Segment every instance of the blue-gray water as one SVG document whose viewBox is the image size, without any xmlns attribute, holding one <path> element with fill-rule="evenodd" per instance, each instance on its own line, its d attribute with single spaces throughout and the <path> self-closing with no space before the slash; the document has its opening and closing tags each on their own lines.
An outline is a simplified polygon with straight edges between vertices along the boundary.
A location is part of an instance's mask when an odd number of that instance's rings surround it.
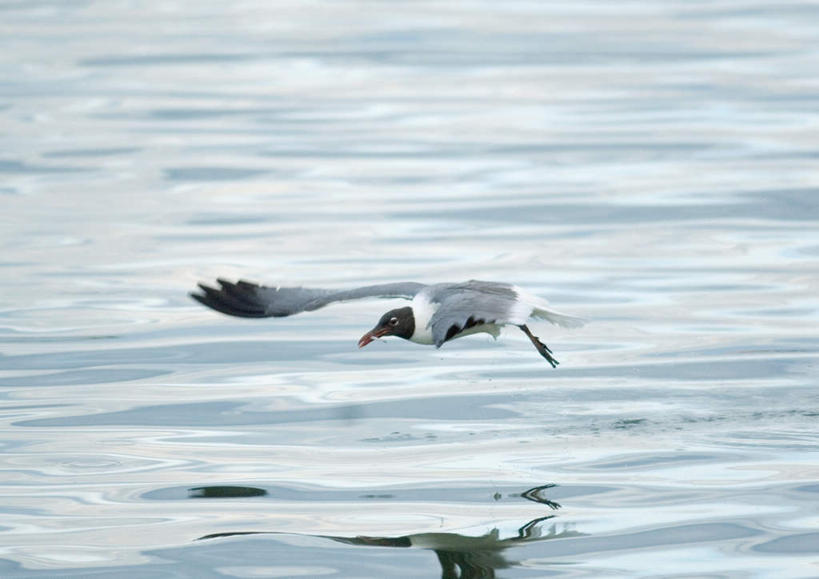
<svg viewBox="0 0 819 579">
<path fill-rule="evenodd" d="M 819 575 L 819 11 L 813 2 L 280 2 L 40 1 L 0 2 L 0 393 L 0 577 L 471 577 L 618 576 L 807 577 Z M 292 318 L 259 321 L 227 318 L 198 306 L 185 293 L 217 276 L 333 288 L 404 279 L 432 282 L 477 278 L 512 281 L 593 322 L 576 332 L 532 323 L 563 364 L 553 371 L 519 331 L 461 339 L 438 350 L 391 339 L 357 350 L 356 341 L 394 302 L 351 303 Z"/>
</svg>

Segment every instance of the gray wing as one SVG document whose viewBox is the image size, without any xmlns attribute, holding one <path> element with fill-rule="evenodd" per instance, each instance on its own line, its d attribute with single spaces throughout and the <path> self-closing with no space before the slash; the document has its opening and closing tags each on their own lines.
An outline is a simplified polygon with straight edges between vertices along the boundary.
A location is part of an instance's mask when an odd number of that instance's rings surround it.
<svg viewBox="0 0 819 579">
<path fill-rule="evenodd" d="M 428 322 L 435 345 L 439 347 L 445 342 L 463 331 L 478 325 L 495 323 L 501 325 L 507 323 L 517 299 L 517 294 L 509 284 L 471 280 L 461 284 L 442 284 L 431 287 L 430 300 L 441 304 Z"/>
<path fill-rule="evenodd" d="M 272 288 L 241 280 L 235 283 L 218 278 L 219 288 L 210 287 L 204 284 L 197 284 L 203 293 L 190 293 L 191 297 L 206 306 L 222 313 L 239 317 L 259 318 L 264 317 L 285 317 L 305 311 L 313 311 L 334 302 L 368 298 L 400 298 L 411 299 L 426 285 L 414 282 L 404 282 L 374 285 L 347 290 L 316 289 L 297 287 Z"/>
</svg>

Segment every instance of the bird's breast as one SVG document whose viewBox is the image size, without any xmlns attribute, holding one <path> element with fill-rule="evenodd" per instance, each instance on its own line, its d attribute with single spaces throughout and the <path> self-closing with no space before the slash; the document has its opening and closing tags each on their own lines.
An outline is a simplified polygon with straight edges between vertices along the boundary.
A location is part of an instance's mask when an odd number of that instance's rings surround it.
<svg viewBox="0 0 819 579">
<path fill-rule="evenodd" d="M 415 331 L 409 339 L 415 343 L 430 345 L 434 343 L 431 330 L 429 326 L 430 321 L 437 308 L 438 304 L 434 304 L 420 294 L 413 299 L 411 304 L 415 325 Z"/>
</svg>

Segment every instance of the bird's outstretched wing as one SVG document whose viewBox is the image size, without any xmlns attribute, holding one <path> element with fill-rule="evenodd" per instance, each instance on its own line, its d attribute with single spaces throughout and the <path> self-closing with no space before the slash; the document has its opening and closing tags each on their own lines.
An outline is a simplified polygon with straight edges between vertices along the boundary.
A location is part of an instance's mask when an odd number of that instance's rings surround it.
<svg viewBox="0 0 819 579">
<path fill-rule="evenodd" d="M 316 289 L 297 287 L 284 287 L 280 288 L 268 287 L 241 280 L 235 283 L 218 278 L 219 288 L 198 284 L 203 293 L 190 293 L 191 297 L 204 305 L 222 313 L 233 316 L 254 318 L 269 317 L 285 317 L 305 311 L 313 311 L 334 302 L 353 300 L 367 298 L 400 298 L 411 299 L 426 285 L 414 282 L 402 282 L 374 285 L 346 290 Z"/>
</svg>

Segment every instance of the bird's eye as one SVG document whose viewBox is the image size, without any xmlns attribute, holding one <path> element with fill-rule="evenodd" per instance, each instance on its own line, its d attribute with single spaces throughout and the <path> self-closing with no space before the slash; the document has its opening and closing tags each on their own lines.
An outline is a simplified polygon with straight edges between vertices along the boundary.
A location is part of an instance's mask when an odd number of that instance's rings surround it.
<svg viewBox="0 0 819 579">
<path fill-rule="evenodd" d="M 397 326 L 399 321 L 397 317 L 393 317 L 388 321 L 389 325 L 393 326 Z"/>
</svg>

